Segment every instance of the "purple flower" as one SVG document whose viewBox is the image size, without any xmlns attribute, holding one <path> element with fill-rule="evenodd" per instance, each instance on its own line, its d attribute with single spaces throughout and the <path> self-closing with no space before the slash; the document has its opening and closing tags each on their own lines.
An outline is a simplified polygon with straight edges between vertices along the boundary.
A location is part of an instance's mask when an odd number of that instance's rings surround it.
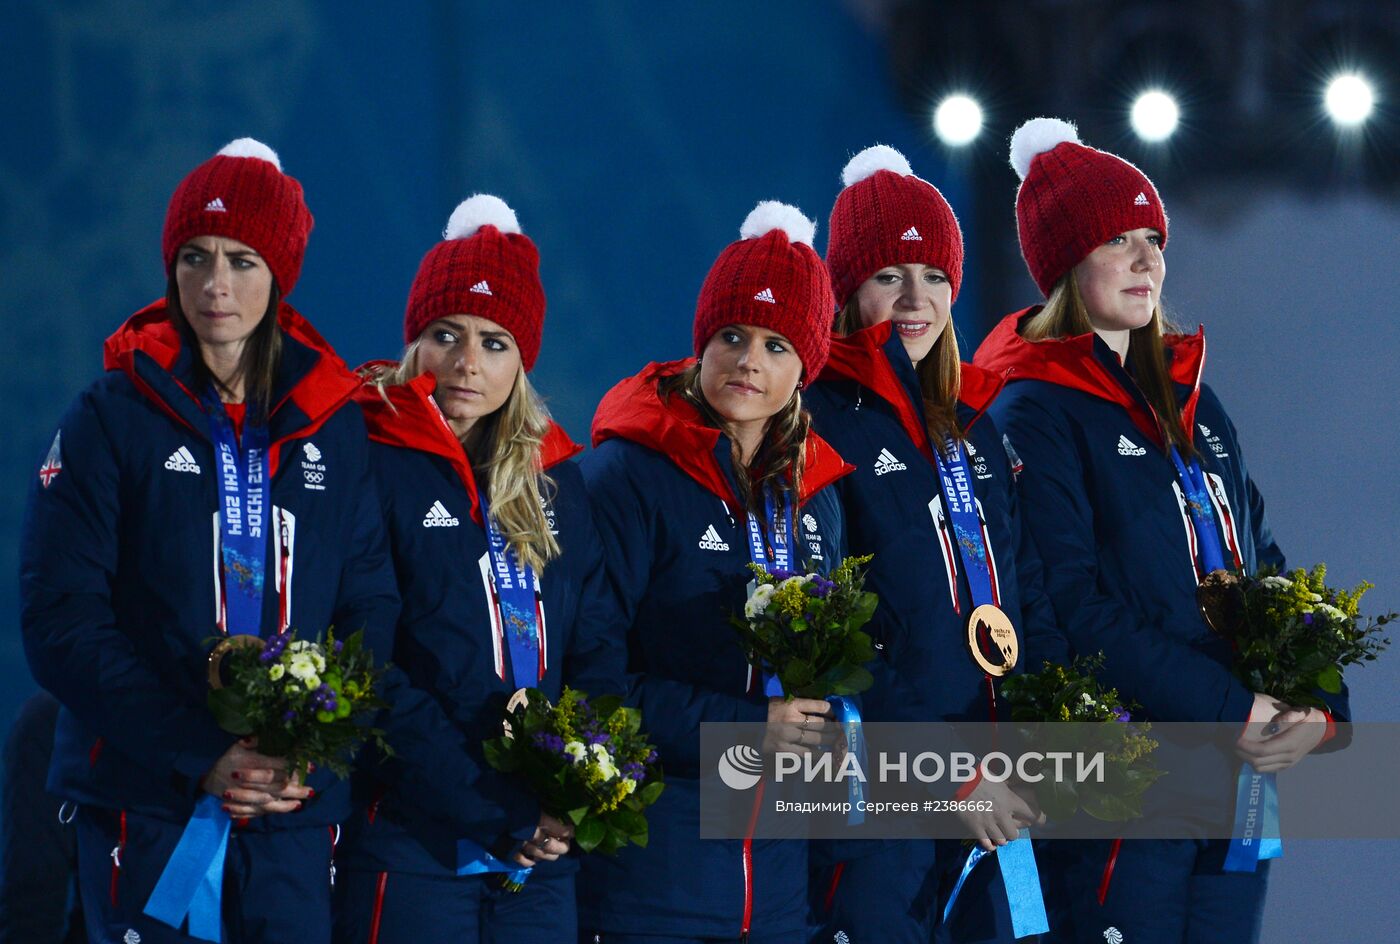
<svg viewBox="0 0 1400 944">
<path fill-rule="evenodd" d="M 1310 626 L 1313 622 L 1312 613 L 1304 613 L 1303 616 L 1303 623 Z"/>
<path fill-rule="evenodd" d="M 604 732 L 600 734 L 591 734 L 586 737 L 585 741 L 586 745 L 603 744 L 607 745 L 610 741 L 610 736 Z"/>
<path fill-rule="evenodd" d="M 339 640 L 335 640 L 333 647 L 333 652 L 338 655 L 342 650 L 344 645 L 343 641 Z"/>
<path fill-rule="evenodd" d="M 826 598 L 836 586 L 834 582 L 827 580 L 820 576 L 816 576 L 813 581 L 811 594 L 818 598 Z"/>
<path fill-rule="evenodd" d="M 259 658 L 260 663 L 265 664 L 270 664 L 277 658 L 276 653 L 269 651 L 265 649 L 260 655 Z"/>
<path fill-rule="evenodd" d="M 777 568 L 769 572 L 772 577 L 777 581 L 780 582 L 794 576 L 798 576 L 794 572 L 780 568 Z"/>
<path fill-rule="evenodd" d="M 283 714 L 282 719 L 285 723 L 289 723 L 295 720 L 297 712 L 289 710 Z"/>
<path fill-rule="evenodd" d="M 1126 723 L 1130 720 L 1131 716 L 1129 712 L 1124 708 L 1120 707 L 1113 710 L 1113 716 L 1115 721 L 1122 723 Z"/>
<path fill-rule="evenodd" d="M 650 765 L 655 764 L 658 758 L 657 751 L 653 749 L 648 754 L 644 762 L 645 764 Z"/>
</svg>

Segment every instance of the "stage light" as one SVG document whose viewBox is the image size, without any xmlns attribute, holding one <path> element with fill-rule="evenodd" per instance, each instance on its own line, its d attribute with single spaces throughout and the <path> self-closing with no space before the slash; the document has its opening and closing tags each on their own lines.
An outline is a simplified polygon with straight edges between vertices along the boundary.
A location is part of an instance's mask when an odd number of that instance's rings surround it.
<svg viewBox="0 0 1400 944">
<path fill-rule="evenodd" d="M 1152 90 L 1140 94 L 1133 103 L 1131 111 L 1131 124 L 1138 137 L 1145 141 L 1155 143 L 1164 141 L 1174 133 L 1178 125 L 1180 113 L 1177 103 L 1171 95 L 1159 90 Z"/>
<path fill-rule="evenodd" d="M 1325 94 L 1325 108 L 1335 124 L 1345 127 L 1352 127 L 1362 124 L 1371 114 L 1374 104 L 1374 92 L 1370 84 L 1359 75 L 1353 73 L 1336 76 L 1328 83 Z"/>
<path fill-rule="evenodd" d="M 983 115 L 980 106 L 969 96 L 962 94 L 954 94 L 943 99 L 936 108 L 934 116 L 934 129 L 940 140 L 947 145 L 957 147 L 968 144 L 977 137 L 983 127 Z"/>
</svg>

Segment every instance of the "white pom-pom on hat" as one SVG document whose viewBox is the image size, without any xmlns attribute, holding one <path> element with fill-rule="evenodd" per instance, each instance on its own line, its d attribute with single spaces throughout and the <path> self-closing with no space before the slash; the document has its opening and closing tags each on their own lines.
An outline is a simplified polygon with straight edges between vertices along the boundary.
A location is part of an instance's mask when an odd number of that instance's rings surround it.
<svg viewBox="0 0 1400 944">
<path fill-rule="evenodd" d="M 861 151 L 851 158 L 843 170 L 841 177 L 843 187 L 848 187 L 873 175 L 880 170 L 887 170 L 903 176 L 913 176 L 912 168 L 902 153 L 888 145 L 876 144 Z"/>
<path fill-rule="evenodd" d="M 1049 151 L 1063 142 L 1081 143 L 1076 127 L 1071 123 L 1060 119 L 1041 117 L 1024 122 L 1013 134 L 1010 145 L 1010 163 L 1020 179 L 1024 179 L 1028 173 L 1032 160 L 1038 155 Z"/>
<path fill-rule="evenodd" d="M 740 229 L 740 239 L 749 239 L 759 237 L 774 230 L 783 230 L 791 243 L 803 243 L 812 247 L 817 225 L 794 206 L 777 201 L 760 201 L 746 217 Z"/>
<path fill-rule="evenodd" d="M 259 159 L 271 163 L 278 171 L 282 170 L 280 159 L 274 150 L 267 145 L 251 137 L 244 137 L 232 141 L 217 152 L 221 156 Z"/>
<path fill-rule="evenodd" d="M 522 232 L 515 213 L 501 198 L 488 194 L 476 194 L 460 203 L 451 215 L 444 231 L 444 238 L 450 240 L 468 238 L 486 225 L 494 226 L 502 233 L 518 234 Z"/>
</svg>

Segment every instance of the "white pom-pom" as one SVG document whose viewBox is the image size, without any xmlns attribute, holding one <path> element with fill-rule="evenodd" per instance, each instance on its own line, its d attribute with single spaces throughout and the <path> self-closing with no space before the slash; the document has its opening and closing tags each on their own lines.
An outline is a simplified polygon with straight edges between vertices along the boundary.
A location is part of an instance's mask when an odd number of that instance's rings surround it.
<svg viewBox="0 0 1400 944">
<path fill-rule="evenodd" d="M 1071 123 L 1059 119 L 1042 117 L 1029 120 L 1020 126 L 1012 135 L 1010 147 L 1010 163 L 1020 179 L 1024 179 L 1035 156 L 1044 153 L 1065 142 L 1081 143 L 1076 127 Z"/>
<path fill-rule="evenodd" d="M 269 162 L 280 171 L 282 170 L 280 159 L 274 150 L 258 140 L 249 137 L 245 137 L 234 140 L 218 151 L 218 155 L 224 156 L 260 159 Z"/>
<path fill-rule="evenodd" d="M 901 152 L 887 145 L 877 144 L 863 150 L 851 158 L 843 170 L 841 177 L 843 186 L 847 187 L 872 176 L 878 171 L 887 170 L 903 176 L 911 176 L 913 172 L 907 160 Z"/>
<path fill-rule="evenodd" d="M 486 225 L 491 225 L 497 228 L 500 232 L 518 234 L 522 232 L 515 213 L 504 201 L 494 195 L 477 194 L 460 203 L 452 213 L 444 231 L 444 237 L 449 240 L 467 238 Z"/>
<path fill-rule="evenodd" d="M 774 230 L 783 230 L 791 243 L 803 243 L 811 246 L 815 237 L 816 222 L 807 218 L 797 207 L 776 201 L 761 201 L 746 217 L 740 229 L 740 239 L 756 238 Z"/>
</svg>

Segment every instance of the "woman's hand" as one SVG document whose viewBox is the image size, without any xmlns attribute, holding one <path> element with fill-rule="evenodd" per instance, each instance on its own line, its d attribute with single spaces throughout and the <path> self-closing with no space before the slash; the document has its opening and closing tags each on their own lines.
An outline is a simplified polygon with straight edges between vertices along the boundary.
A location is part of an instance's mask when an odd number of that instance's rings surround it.
<svg viewBox="0 0 1400 944">
<path fill-rule="evenodd" d="M 287 760 L 257 753 L 255 739 L 245 738 L 231 746 L 204 777 L 202 785 L 205 792 L 223 799 L 223 809 L 235 818 L 245 819 L 268 814 L 292 812 L 301 808 L 305 800 L 314 795 L 314 790 L 301 784 L 299 775 L 287 775 Z"/>
<path fill-rule="evenodd" d="M 988 852 L 1017 839 L 1019 835 L 1019 828 L 1041 825 L 1045 822 L 1045 817 L 1032 798 L 1023 797 L 1004 782 L 993 782 L 984 778 L 962 803 L 973 804 L 974 808 L 954 811 L 979 847 Z M 990 803 L 990 810 L 975 810 L 979 802 L 982 806 Z"/>
<path fill-rule="evenodd" d="M 531 839 L 524 842 L 512 858 L 514 862 L 524 867 L 532 867 L 542 862 L 554 861 L 568 852 L 571 845 L 569 841 L 574 835 L 574 827 L 542 812 L 537 826 Z"/>
<path fill-rule="evenodd" d="M 790 700 L 780 697 L 771 697 L 769 701 L 768 717 L 763 746 L 766 753 L 780 752 L 809 754 L 813 748 L 821 745 L 830 746 L 836 741 L 840 729 L 824 724 L 834 718 L 833 708 L 824 700 L 797 698 Z"/>
<path fill-rule="evenodd" d="M 1252 714 L 1249 729 L 1236 743 L 1236 755 L 1260 773 L 1274 773 L 1291 767 L 1309 753 L 1321 742 L 1327 731 L 1326 714 L 1314 708 L 1297 708 L 1279 704 L 1280 712 L 1272 716 L 1266 726 L 1252 723 L 1257 719 Z"/>
</svg>

